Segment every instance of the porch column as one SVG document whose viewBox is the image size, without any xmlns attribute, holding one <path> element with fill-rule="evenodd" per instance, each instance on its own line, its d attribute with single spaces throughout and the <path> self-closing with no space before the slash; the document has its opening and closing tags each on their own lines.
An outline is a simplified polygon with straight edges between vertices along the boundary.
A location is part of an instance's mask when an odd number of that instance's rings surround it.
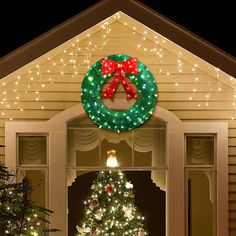
<svg viewBox="0 0 236 236">
<path fill-rule="evenodd" d="M 167 236 L 181 236 L 185 235 L 184 228 L 185 230 L 184 217 L 184 211 L 185 207 L 184 198 L 185 200 L 184 191 L 184 135 L 182 130 L 178 130 L 178 126 L 174 127 L 175 124 L 171 124 L 171 128 L 169 123 L 168 127 L 169 131 L 167 131 L 168 136 L 167 137 L 167 146 L 168 154 L 167 152 L 168 168 L 168 179 L 167 186 L 168 190 L 167 203 Z"/>
<path fill-rule="evenodd" d="M 49 133 L 49 192 L 50 197 L 49 202 L 49 208 L 54 211 L 50 220 L 51 222 L 50 228 L 56 228 L 62 230 L 55 235 L 59 236 L 67 236 L 67 209 L 66 198 L 67 194 L 66 189 L 67 191 L 66 176 L 66 142 L 67 144 L 66 137 L 66 122 L 55 125 L 55 127 L 49 127 L 52 128 Z"/>
</svg>

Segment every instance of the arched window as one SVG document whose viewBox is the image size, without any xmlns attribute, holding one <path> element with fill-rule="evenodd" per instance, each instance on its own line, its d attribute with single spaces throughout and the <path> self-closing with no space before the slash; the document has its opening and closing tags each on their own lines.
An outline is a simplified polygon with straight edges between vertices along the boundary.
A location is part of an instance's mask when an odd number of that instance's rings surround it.
<svg viewBox="0 0 236 236">
<path fill-rule="evenodd" d="M 141 205 L 142 213 L 150 219 L 147 223 L 149 235 L 165 235 L 166 221 L 166 201 L 165 201 L 167 165 L 166 160 L 166 124 L 153 117 L 142 126 L 137 129 L 127 132 L 118 133 L 100 129 L 95 125 L 85 116 L 68 122 L 67 129 L 67 174 L 68 196 L 68 235 L 75 235 L 76 230 L 76 226 L 79 222 L 84 199 L 83 200 L 84 192 L 88 192 L 92 184 L 90 180 L 93 171 L 107 170 L 106 162 L 107 158 L 107 151 L 111 149 L 116 150 L 117 157 L 119 165 L 116 169 L 121 170 L 127 174 L 131 180 L 135 181 L 134 190 L 137 204 Z M 83 178 L 79 176 L 86 174 Z M 87 175 L 87 184 L 85 177 Z"/>
</svg>

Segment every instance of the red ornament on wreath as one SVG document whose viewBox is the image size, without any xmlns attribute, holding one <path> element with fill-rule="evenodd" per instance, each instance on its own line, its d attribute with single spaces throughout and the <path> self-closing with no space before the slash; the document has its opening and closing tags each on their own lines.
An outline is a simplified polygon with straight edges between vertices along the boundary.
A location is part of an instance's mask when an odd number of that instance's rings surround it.
<svg viewBox="0 0 236 236">
<path fill-rule="evenodd" d="M 104 193 L 105 191 L 110 197 L 112 194 L 112 192 L 113 190 L 111 185 L 106 185 L 104 189 Z"/>
</svg>

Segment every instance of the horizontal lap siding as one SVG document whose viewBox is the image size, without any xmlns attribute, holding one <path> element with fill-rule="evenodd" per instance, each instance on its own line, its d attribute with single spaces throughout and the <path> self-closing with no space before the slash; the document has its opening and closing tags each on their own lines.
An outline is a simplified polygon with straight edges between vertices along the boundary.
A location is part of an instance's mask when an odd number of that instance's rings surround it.
<svg viewBox="0 0 236 236">
<path fill-rule="evenodd" d="M 143 35 L 135 34 L 128 28 L 115 21 L 111 27 L 112 31 L 103 38 L 104 32 L 98 32 L 90 36 L 90 46 L 88 38 L 79 43 L 79 47 L 78 56 L 68 55 L 73 48 L 69 48 L 66 53 L 62 52 L 51 59 L 31 69 L 31 73 L 20 74 L 21 77 L 16 85 L 14 77 L 8 85 L 1 85 L 0 90 L 0 100 L 7 98 L 7 103 L 10 107 L 6 107 L 6 103 L 0 105 L 0 144 L 4 144 L 5 140 L 5 134 L 4 123 L 11 118 L 16 121 L 45 121 L 64 110 L 81 102 L 81 89 L 82 81 L 89 67 L 105 56 L 118 53 L 126 54 L 137 58 L 145 64 L 153 74 L 156 80 L 159 92 L 158 97 L 158 105 L 174 113 L 183 121 L 228 121 L 229 127 L 229 210 L 230 236 L 236 235 L 236 122 L 230 118 L 235 115 L 234 93 L 233 89 L 223 84 L 216 79 L 197 68 L 193 70 L 193 66 L 183 59 L 178 57 L 173 53 L 167 50 L 147 39 L 143 40 Z M 114 98 L 126 98 L 123 89 L 120 85 Z M 179 72 L 176 62 L 181 59 L 182 65 L 182 72 Z M 4 162 L 4 147 L 0 151 L 0 160 Z M 162 57 L 150 50 L 155 46 L 156 50 L 161 52 Z M 19 97 L 19 103 L 15 105 L 16 97 Z M 87 65 L 87 59 L 92 60 Z M 36 73 L 40 71 L 40 75 Z M 39 101 L 35 100 L 39 97 Z"/>
</svg>

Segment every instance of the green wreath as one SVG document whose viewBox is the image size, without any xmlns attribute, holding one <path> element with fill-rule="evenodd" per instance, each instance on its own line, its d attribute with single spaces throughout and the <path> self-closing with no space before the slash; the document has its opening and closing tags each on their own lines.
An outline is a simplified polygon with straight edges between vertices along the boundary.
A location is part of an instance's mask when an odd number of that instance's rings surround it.
<svg viewBox="0 0 236 236">
<path fill-rule="evenodd" d="M 115 54 L 102 59 L 94 64 L 89 70 L 84 78 L 82 85 L 82 103 L 87 114 L 99 127 L 114 131 L 126 131 L 131 130 L 141 125 L 149 118 L 153 111 L 157 100 L 157 94 L 158 92 L 155 79 L 147 67 L 138 60 L 122 54 Z M 121 82 L 126 92 L 127 99 L 131 99 L 133 97 L 137 99 L 134 105 L 125 111 L 114 111 L 107 108 L 103 102 L 102 98 L 108 98 L 112 99 L 117 85 Z M 102 88 L 105 82 L 113 76 L 112 84 L 106 88 L 105 92 L 101 93 Z M 132 86 L 129 84 L 129 80 L 133 82 Z M 134 84 L 136 86 L 137 92 L 133 86 Z"/>
</svg>

